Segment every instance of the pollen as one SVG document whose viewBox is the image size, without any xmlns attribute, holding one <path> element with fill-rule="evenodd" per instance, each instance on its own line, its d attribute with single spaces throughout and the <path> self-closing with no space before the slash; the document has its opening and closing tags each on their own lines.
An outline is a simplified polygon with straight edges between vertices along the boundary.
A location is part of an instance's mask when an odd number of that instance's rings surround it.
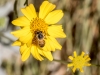
<svg viewBox="0 0 100 75">
<path fill-rule="evenodd" d="M 42 31 L 42 33 L 47 34 L 47 28 L 48 26 L 43 19 L 36 17 L 38 18 L 33 19 L 31 22 L 30 29 L 33 34 L 36 32 L 34 31 Z"/>
</svg>

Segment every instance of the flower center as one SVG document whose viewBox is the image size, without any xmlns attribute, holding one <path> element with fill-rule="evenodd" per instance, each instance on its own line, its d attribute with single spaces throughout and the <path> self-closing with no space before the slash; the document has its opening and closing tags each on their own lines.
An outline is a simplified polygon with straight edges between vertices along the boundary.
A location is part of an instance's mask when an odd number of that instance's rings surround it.
<svg viewBox="0 0 100 75">
<path fill-rule="evenodd" d="M 74 66 L 78 68 L 83 67 L 85 63 L 85 59 L 83 57 L 79 56 L 76 56 L 78 57 L 74 58 L 73 62 Z"/>
<path fill-rule="evenodd" d="M 33 21 L 31 23 L 30 27 L 31 31 L 33 34 L 37 31 L 41 31 L 42 33 L 47 34 L 47 28 L 48 26 L 43 19 L 36 17 L 38 18 L 33 19 Z"/>
<path fill-rule="evenodd" d="M 31 23 L 30 28 L 31 32 L 33 35 L 32 44 L 36 45 L 40 47 L 44 47 L 45 43 L 45 41 L 44 40 L 47 34 L 47 28 L 48 26 L 43 19 L 39 18 L 37 18 L 33 19 L 33 21 Z"/>
</svg>

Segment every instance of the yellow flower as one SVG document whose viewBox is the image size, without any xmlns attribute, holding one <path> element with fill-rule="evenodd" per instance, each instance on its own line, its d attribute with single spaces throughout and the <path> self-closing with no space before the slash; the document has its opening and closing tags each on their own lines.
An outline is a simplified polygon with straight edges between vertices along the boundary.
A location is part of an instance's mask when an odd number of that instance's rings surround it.
<svg viewBox="0 0 100 75">
<path fill-rule="evenodd" d="M 76 69 L 80 69 L 81 72 L 83 72 L 83 69 L 81 69 L 85 66 L 90 66 L 91 64 L 87 62 L 91 60 L 89 56 L 90 55 L 85 55 L 84 51 L 83 53 L 82 51 L 81 55 L 77 56 L 76 51 L 74 51 L 74 57 L 70 56 L 69 57 L 70 60 L 72 60 L 72 63 L 68 64 L 68 67 L 72 67 L 73 65 L 73 71 L 74 73 Z"/>
<path fill-rule="evenodd" d="M 34 9 L 34 5 L 31 4 L 25 8 L 21 9 L 21 10 L 24 15 L 24 16 L 18 18 L 12 21 L 12 25 L 13 24 L 17 26 L 20 26 L 21 28 L 22 29 L 12 32 L 11 33 L 18 38 L 18 41 L 15 41 L 13 45 L 20 45 L 20 51 L 22 56 L 22 60 L 25 61 L 30 55 L 30 53 L 37 59 L 41 61 L 42 60 L 44 59 L 41 56 L 41 55 L 47 58 L 51 61 L 53 60 L 53 58 L 51 54 L 51 51 L 55 51 L 55 49 L 57 49 L 61 50 L 61 46 L 57 41 L 55 38 L 65 38 L 66 36 L 63 31 L 62 26 L 62 25 L 55 24 L 63 17 L 63 13 L 62 10 L 54 10 L 55 7 L 57 7 L 53 4 L 47 1 L 44 1 L 40 7 L 39 14 L 37 14 L 35 8 Z"/>
</svg>

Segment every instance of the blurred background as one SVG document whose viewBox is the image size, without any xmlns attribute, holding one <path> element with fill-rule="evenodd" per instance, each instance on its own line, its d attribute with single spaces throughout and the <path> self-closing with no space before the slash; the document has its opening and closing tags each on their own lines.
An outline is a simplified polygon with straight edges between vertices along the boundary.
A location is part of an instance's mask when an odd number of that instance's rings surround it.
<svg viewBox="0 0 100 75">
<path fill-rule="evenodd" d="M 48 0 L 56 5 L 57 5 L 56 9 L 62 9 L 64 13 L 64 17 L 62 19 L 58 24 L 62 24 L 65 32 L 67 36 L 67 38 L 63 39 L 57 39 L 62 46 L 63 46 L 61 51 L 57 50 L 56 52 L 53 52 L 53 55 L 54 59 L 66 61 L 69 61 L 68 57 L 69 55 L 73 55 L 73 52 L 74 50 L 79 54 L 83 51 L 90 56 L 91 60 L 90 62 L 93 64 L 95 64 L 100 65 L 100 0 Z M 15 30 L 19 28 L 12 25 L 11 22 L 14 19 L 18 17 L 16 16 L 21 16 L 22 14 L 20 10 L 20 8 L 26 7 L 24 5 L 24 4 L 26 0 L 0 0 L 0 75 L 100 75 L 100 67 L 94 66 L 88 67 L 84 67 L 84 73 L 79 73 L 81 72 L 77 71 L 73 74 L 71 69 L 67 67 L 67 63 L 65 64 L 64 64 L 54 61 L 51 62 L 45 59 L 43 62 L 38 61 L 31 56 L 30 57 L 27 61 L 23 62 L 21 61 L 21 57 L 19 51 L 19 47 L 15 46 L 11 46 L 11 45 L 17 38 L 10 34 L 10 32 Z M 43 1 L 44 0 L 28 0 L 29 5 L 31 3 L 33 3 L 35 6 L 37 11 L 39 11 L 39 7 Z"/>
</svg>

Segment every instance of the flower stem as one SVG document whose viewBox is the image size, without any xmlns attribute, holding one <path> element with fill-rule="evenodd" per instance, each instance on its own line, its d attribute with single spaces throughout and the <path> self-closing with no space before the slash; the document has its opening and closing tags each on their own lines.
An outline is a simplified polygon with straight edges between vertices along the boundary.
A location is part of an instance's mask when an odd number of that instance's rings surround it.
<svg viewBox="0 0 100 75">
<path fill-rule="evenodd" d="M 25 5 L 29 6 L 28 5 L 28 0 L 26 0 L 24 4 Z"/>
<path fill-rule="evenodd" d="M 90 66 L 95 66 L 100 67 L 100 65 L 93 64 Z"/>
<path fill-rule="evenodd" d="M 17 18 L 18 18 L 17 7 L 17 1 L 19 0 L 15 0 L 14 7 L 14 11 Z"/>
<path fill-rule="evenodd" d="M 69 63 L 68 62 L 61 60 L 53 59 L 53 61 L 59 62 L 65 64 Z"/>
</svg>

